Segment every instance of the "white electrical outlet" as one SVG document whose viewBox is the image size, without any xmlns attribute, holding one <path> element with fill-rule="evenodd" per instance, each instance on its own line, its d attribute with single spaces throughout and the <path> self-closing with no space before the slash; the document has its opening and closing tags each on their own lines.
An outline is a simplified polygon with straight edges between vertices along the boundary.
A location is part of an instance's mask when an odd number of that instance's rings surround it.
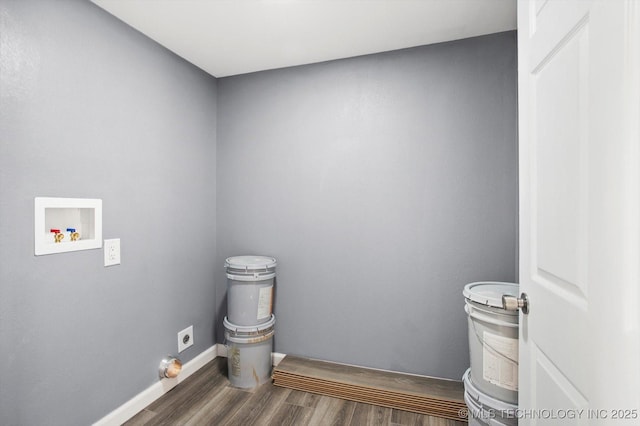
<svg viewBox="0 0 640 426">
<path fill-rule="evenodd" d="M 104 242 L 104 266 L 108 266 L 117 265 L 121 263 L 120 247 L 120 239 L 105 239 Z"/>
<path fill-rule="evenodd" d="M 192 325 L 178 333 L 178 352 L 181 352 L 194 344 L 193 325 Z"/>
</svg>

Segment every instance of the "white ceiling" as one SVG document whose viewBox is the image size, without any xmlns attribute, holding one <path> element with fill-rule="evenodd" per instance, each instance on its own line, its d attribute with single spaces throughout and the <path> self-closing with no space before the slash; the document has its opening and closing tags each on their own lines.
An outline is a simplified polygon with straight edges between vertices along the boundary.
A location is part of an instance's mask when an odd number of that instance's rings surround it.
<svg viewBox="0 0 640 426">
<path fill-rule="evenodd" d="M 217 77 L 318 62 L 429 44 L 516 29 L 516 0 L 90 0 L 96 4 L 188 61 Z"/>
</svg>

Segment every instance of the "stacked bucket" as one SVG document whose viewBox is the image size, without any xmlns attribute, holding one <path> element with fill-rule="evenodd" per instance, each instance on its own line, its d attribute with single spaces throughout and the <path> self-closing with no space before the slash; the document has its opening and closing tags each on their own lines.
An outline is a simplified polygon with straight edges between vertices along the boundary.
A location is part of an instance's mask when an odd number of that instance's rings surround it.
<svg viewBox="0 0 640 426">
<path fill-rule="evenodd" d="M 518 311 L 506 310 L 503 306 L 502 295 L 518 297 L 518 284 L 498 282 L 477 282 L 466 285 L 463 292 L 465 299 L 465 311 L 468 315 L 468 329 L 471 367 L 464 373 L 463 380 L 465 391 L 464 398 L 468 408 L 469 426 L 500 425 L 517 426 L 518 380 L 518 326 L 519 320 Z"/>
<path fill-rule="evenodd" d="M 271 373 L 273 341 L 275 322 L 275 317 L 272 312 L 274 291 L 276 259 L 270 257 L 250 255 L 226 258 L 225 265 L 227 280 L 227 315 L 224 319 L 225 337 L 227 350 L 228 376 L 232 385 L 241 388 L 253 388 L 270 380 Z"/>
</svg>

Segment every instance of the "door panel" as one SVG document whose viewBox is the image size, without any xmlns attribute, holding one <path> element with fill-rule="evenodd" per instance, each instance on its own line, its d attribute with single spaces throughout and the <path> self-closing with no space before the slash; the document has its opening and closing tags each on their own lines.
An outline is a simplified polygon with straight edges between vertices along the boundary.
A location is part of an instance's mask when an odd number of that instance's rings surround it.
<svg viewBox="0 0 640 426">
<path fill-rule="evenodd" d="M 534 348 L 536 364 L 533 366 L 536 388 L 534 393 L 535 399 L 535 406 L 542 407 L 547 410 L 553 410 L 549 415 L 554 414 L 563 424 L 574 424 L 576 425 L 587 424 L 587 416 L 575 416 L 574 414 L 586 411 L 588 408 L 588 402 L 583 396 L 554 365 L 539 349 Z M 547 413 L 541 412 L 541 417 Z"/>
<path fill-rule="evenodd" d="M 529 294 L 533 303 L 544 303 L 544 315 L 538 315 L 528 330 L 534 342 L 529 349 L 535 368 L 534 394 L 538 403 L 576 400 L 575 395 L 580 395 L 580 401 L 588 401 L 588 383 L 585 356 L 577 363 L 575 353 L 588 354 L 586 329 L 579 324 L 587 324 L 588 296 L 587 254 L 588 250 L 588 129 L 586 121 L 588 107 L 587 78 L 588 74 L 587 65 L 589 24 L 584 10 L 566 10 L 566 2 L 548 2 L 534 19 L 536 31 L 530 39 L 532 50 L 528 82 L 531 129 L 529 135 L 531 171 L 529 192 L 531 196 L 532 221 L 529 226 L 531 249 L 526 251 L 530 255 L 529 280 L 535 285 Z M 554 395 L 552 401 L 545 401 L 548 395 Z"/>
<path fill-rule="evenodd" d="M 532 139 L 536 169 L 532 184 L 537 197 L 535 207 L 537 224 L 535 228 L 537 245 L 535 266 L 539 274 L 545 275 L 548 282 L 586 298 L 587 292 L 586 260 L 587 226 L 587 153 L 586 114 L 588 106 L 586 88 L 586 56 L 588 40 L 588 23 L 583 23 L 578 31 L 573 31 L 569 38 L 562 41 L 562 46 L 554 47 L 554 54 L 536 67 L 532 74 L 532 118 L 536 131 Z"/>
</svg>

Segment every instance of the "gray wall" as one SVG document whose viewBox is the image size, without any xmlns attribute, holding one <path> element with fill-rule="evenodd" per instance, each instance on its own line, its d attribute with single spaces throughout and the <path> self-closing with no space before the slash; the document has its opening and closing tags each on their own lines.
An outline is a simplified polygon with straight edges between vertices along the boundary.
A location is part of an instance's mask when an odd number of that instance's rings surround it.
<svg viewBox="0 0 640 426">
<path fill-rule="evenodd" d="M 453 42 L 338 61 L 218 79 L 217 233 L 218 265 L 228 256 L 250 253 L 272 255 L 278 259 L 275 351 L 386 369 L 459 379 L 468 365 L 467 329 L 462 290 L 465 284 L 477 280 L 515 280 L 517 229 L 516 32 L 510 32 Z M 216 272 L 218 324 L 226 312 L 224 271 Z"/>
<path fill-rule="evenodd" d="M 215 172 L 216 80 L 149 40 L 85 0 L 1 0 L 0 5 L 0 245 L 0 353 L 4 362 L 0 379 L 0 425 L 86 425 L 92 423 L 157 381 L 157 365 L 165 354 L 178 352 L 176 332 L 193 323 L 196 344 L 180 355 L 185 362 L 214 344 Z M 35 257 L 33 244 L 33 198 L 38 196 L 103 198 L 104 208 L 104 238 L 122 238 L 122 265 L 104 268 L 102 249 Z"/>
</svg>

